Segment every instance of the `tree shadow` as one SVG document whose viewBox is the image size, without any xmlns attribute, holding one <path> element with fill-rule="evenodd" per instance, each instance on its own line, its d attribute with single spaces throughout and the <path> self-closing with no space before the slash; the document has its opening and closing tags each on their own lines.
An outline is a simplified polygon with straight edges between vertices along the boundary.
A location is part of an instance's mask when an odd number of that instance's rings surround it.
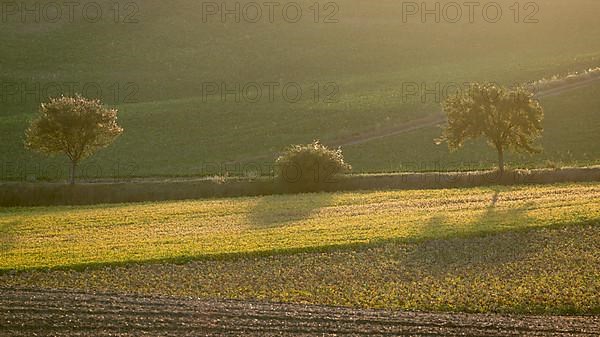
<svg viewBox="0 0 600 337">
<path fill-rule="evenodd" d="M 486 227 L 498 225 L 504 225 L 508 228 L 514 226 L 514 224 L 523 223 L 527 222 L 531 220 L 527 214 L 527 211 L 536 204 L 532 201 L 529 201 L 517 207 L 511 207 L 507 206 L 503 207 L 498 207 L 498 205 L 502 200 L 500 190 L 495 189 L 489 205 L 484 213 L 477 222 L 473 223 L 474 228 L 486 230 Z"/>
<path fill-rule="evenodd" d="M 0 223 L 0 252 L 5 252 L 11 250 L 14 246 L 17 237 L 16 228 L 20 222 L 17 221 L 12 221 L 10 222 Z"/>
<path fill-rule="evenodd" d="M 460 269 L 476 267 L 477 266 L 502 264 L 521 260 L 538 249 L 525 240 L 520 230 L 514 231 L 508 231 L 504 229 L 514 228 L 515 224 L 528 221 L 527 211 L 534 203 L 528 202 L 518 207 L 498 207 L 502 204 L 501 191 L 496 188 L 490 198 L 489 203 L 481 217 L 461 229 L 463 235 L 453 236 L 441 236 L 441 238 L 422 242 L 414 246 L 414 250 L 409 253 L 405 262 L 420 269 L 424 273 L 432 275 L 451 273 Z M 435 214 L 421 229 L 423 238 L 439 237 L 438 233 L 444 232 L 442 228 L 450 223 L 446 215 Z M 503 236 L 501 240 L 496 239 L 498 235 Z"/>
<path fill-rule="evenodd" d="M 331 205 L 333 196 L 331 193 L 307 193 L 290 196 L 286 195 L 276 195 L 259 197 L 255 204 L 252 205 L 248 213 L 247 220 L 251 227 L 256 228 L 269 228 L 282 227 L 300 221 L 308 219 L 320 209 Z"/>
</svg>

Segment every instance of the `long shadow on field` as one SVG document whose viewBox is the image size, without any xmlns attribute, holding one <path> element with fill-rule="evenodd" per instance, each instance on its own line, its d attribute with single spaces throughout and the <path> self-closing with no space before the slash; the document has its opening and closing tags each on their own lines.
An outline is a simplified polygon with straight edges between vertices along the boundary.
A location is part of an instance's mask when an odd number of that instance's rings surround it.
<svg viewBox="0 0 600 337">
<path fill-rule="evenodd" d="M 485 212 L 478 221 L 471 224 L 471 227 L 476 230 L 485 232 L 489 228 L 495 226 L 502 226 L 508 228 L 520 226 L 533 220 L 527 214 L 528 210 L 535 204 L 533 201 L 528 201 L 524 203 L 513 206 L 508 204 L 504 205 L 502 201 L 500 191 L 494 189 L 494 193 Z"/>
<path fill-rule="evenodd" d="M 16 233 L 15 229 L 19 223 L 16 221 L 11 221 L 13 222 L 0 223 L 0 252 L 4 252 L 10 250 L 13 246 L 16 240 Z"/>
<path fill-rule="evenodd" d="M 257 202 L 249 211 L 247 220 L 253 228 L 266 228 L 281 227 L 293 223 L 308 219 L 310 217 L 321 208 L 329 206 L 332 200 L 332 193 L 312 193 L 310 194 L 300 194 L 292 196 L 265 196 L 258 198 Z"/>
<path fill-rule="evenodd" d="M 531 220 L 527 215 L 527 211 L 534 202 L 528 202 L 517 207 L 501 206 L 501 192 L 495 189 L 490 198 L 490 204 L 486 208 L 482 216 L 477 220 L 460 229 L 461 234 L 466 234 L 467 238 L 463 236 L 427 241 L 415 246 L 415 250 L 408 254 L 407 263 L 411 265 L 421 266 L 425 272 L 433 275 L 451 273 L 467 267 L 482 266 L 506 263 L 523 259 L 538 249 L 522 238 L 528 237 L 519 231 L 505 233 L 506 240 L 488 240 L 486 233 L 494 233 L 491 235 L 498 235 L 498 226 L 510 228 Z M 444 231 L 443 227 L 450 226 L 449 215 L 435 214 L 421 229 L 423 237 L 435 237 L 437 232 Z M 467 235 L 474 233 L 483 233 L 472 238 Z"/>
</svg>

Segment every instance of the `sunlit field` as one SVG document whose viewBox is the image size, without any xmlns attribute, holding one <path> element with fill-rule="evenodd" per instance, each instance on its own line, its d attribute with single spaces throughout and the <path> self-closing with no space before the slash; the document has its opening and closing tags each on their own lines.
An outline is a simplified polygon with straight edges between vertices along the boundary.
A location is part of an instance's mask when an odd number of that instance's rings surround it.
<svg viewBox="0 0 600 337">
<path fill-rule="evenodd" d="M 399 1 L 395 0 L 202 1 L 190 0 L 22 0 L 0 2 L 0 335 L 15 336 L 363 336 L 598 336 L 600 323 L 600 0 Z"/>
<path fill-rule="evenodd" d="M 140 204 L 114 206 L 7 209 L 2 211 L 2 280 L 6 285 L 112 291 L 213 298 L 256 299 L 350 306 L 422 310 L 453 310 L 483 312 L 563 313 L 597 313 L 599 309 L 598 230 L 600 189 L 596 183 L 545 186 L 481 188 L 429 191 L 342 193 Z M 20 270 L 18 274 L 6 272 Z"/>
<path fill-rule="evenodd" d="M 210 299 L 264 300 L 371 308 L 436 311 L 447 311 L 555 314 L 600 314 L 600 268 L 599 243 L 600 229 L 597 222 L 593 225 L 571 225 L 501 232 L 419 241 L 396 241 L 357 246 L 352 249 L 260 256 L 242 256 L 236 259 L 198 260 L 186 263 L 149 263 L 76 270 L 34 271 L 18 274 L 1 274 L 0 281 L 7 286 L 129 293 Z"/>
<path fill-rule="evenodd" d="M 390 240 L 410 241 L 557 225 L 597 223 L 600 218 L 600 206 L 597 201 L 600 191 L 598 184 L 575 184 L 520 187 L 475 188 L 471 189 L 345 193 L 330 193 L 231 199 L 84 207 L 20 208 L 2 210 L 2 245 L 0 270 L 25 270 L 35 268 L 79 267 L 91 265 L 160 260 L 184 260 L 235 255 L 289 253 L 374 243 Z"/>
</svg>

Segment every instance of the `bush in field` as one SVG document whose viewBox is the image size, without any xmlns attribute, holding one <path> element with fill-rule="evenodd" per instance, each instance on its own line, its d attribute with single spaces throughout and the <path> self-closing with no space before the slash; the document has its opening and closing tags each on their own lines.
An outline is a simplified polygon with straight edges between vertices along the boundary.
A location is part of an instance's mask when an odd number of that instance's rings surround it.
<svg viewBox="0 0 600 337">
<path fill-rule="evenodd" d="M 66 97 L 52 98 L 49 103 L 41 104 L 38 117 L 34 120 L 26 131 L 26 138 L 25 145 L 28 149 L 47 154 L 65 154 L 71 162 L 70 177 L 71 184 L 75 184 L 76 168 L 80 161 L 90 156 L 98 150 L 111 144 L 124 130 L 117 123 L 117 110 L 103 106 L 99 100 L 91 100 L 78 95 L 74 97 Z"/>
<path fill-rule="evenodd" d="M 335 177 L 341 174 L 347 173 L 351 170 L 351 166 L 345 162 L 340 148 L 336 149 L 331 149 L 323 145 L 317 140 L 309 144 L 303 145 L 294 145 L 285 150 L 276 161 L 277 176 L 280 182 L 297 191 L 315 191 L 323 189 L 328 183 L 334 182 Z"/>
</svg>

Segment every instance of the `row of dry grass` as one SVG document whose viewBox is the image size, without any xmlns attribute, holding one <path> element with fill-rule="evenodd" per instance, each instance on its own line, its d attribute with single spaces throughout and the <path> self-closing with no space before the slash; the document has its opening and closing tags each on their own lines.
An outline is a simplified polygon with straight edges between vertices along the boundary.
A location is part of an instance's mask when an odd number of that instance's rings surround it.
<svg viewBox="0 0 600 337">
<path fill-rule="evenodd" d="M 94 204 L 119 203 L 226 197 L 267 195 L 294 193 L 298 188 L 291 188 L 272 177 L 249 178 L 229 177 L 216 177 L 207 179 L 180 178 L 176 179 L 133 179 L 127 182 L 113 182 L 104 180 L 84 183 L 75 186 L 53 183 L 0 183 L 0 206 L 12 207 L 17 206 L 85 205 Z M 328 178 L 322 187 L 326 192 L 368 190 L 413 189 L 432 189 L 521 184 L 541 184 L 600 181 L 600 165 L 590 167 L 543 169 L 520 169 L 508 171 L 500 175 L 498 171 L 434 172 L 420 173 L 364 174 Z"/>
</svg>

